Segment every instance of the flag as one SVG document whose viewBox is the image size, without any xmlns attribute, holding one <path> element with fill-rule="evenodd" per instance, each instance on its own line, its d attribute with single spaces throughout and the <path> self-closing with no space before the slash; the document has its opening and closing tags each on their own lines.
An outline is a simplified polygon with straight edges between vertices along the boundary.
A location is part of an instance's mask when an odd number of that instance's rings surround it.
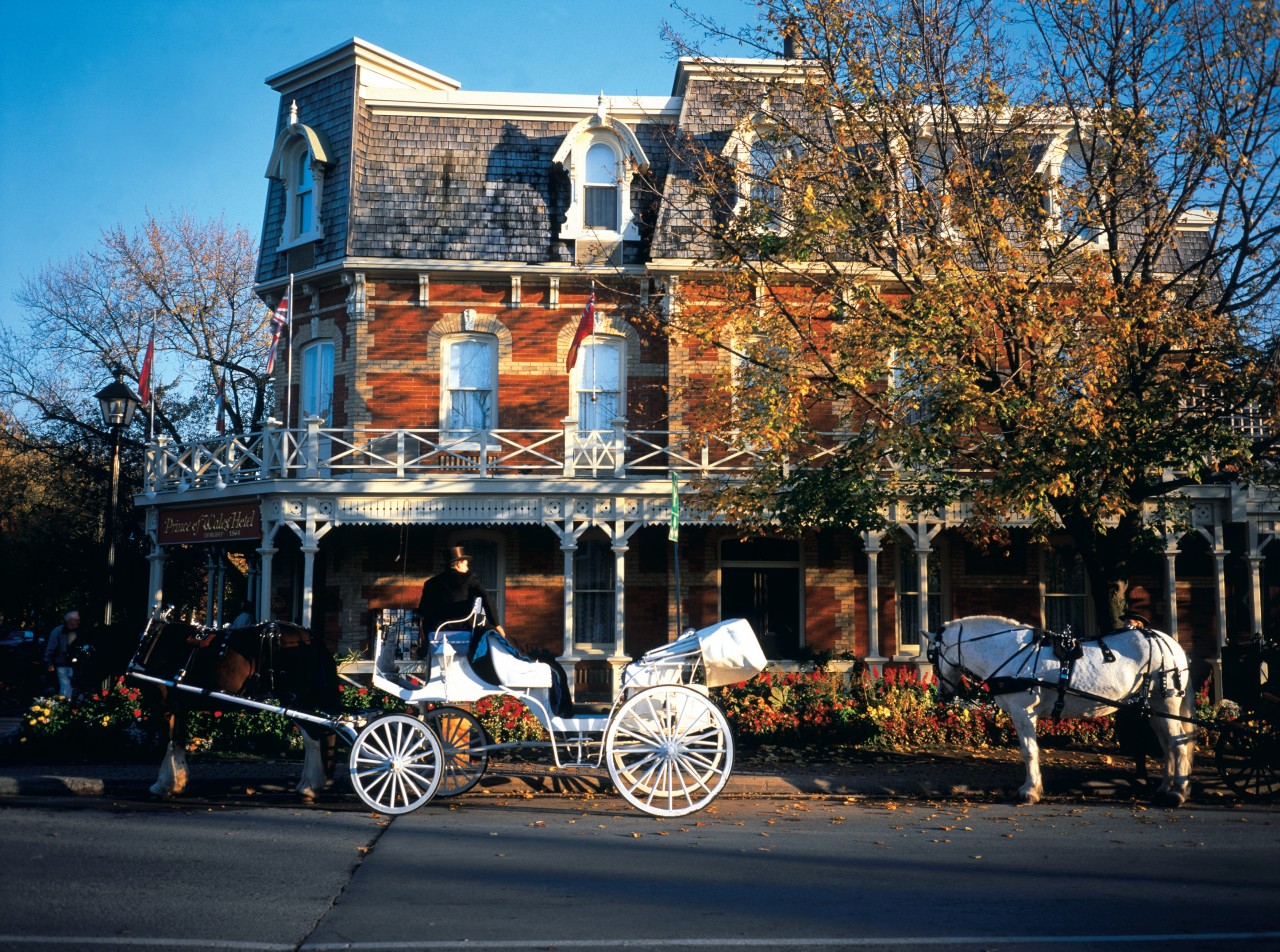
<svg viewBox="0 0 1280 952">
<path fill-rule="evenodd" d="M 139 396 L 143 405 L 150 404 L 152 396 L 151 386 L 154 358 L 154 328 L 153 326 L 149 340 L 139 378 Z"/>
<path fill-rule="evenodd" d="M 276 358 L 281 331 L 290 322 L 290 305 L 289 298 L 287 292 L 277 306 L 271 317 L 272 338 L 267 360 L 266 374 L 270 376 L 273 370 Z"/>
<path fill-rule="evenodd" d="M 567 355 L 566 372 L 571 371 L 576 364 L 579 348 L 583 341 L 594 333 L 594 291 L 592 293 L 577 327 Z"/>
<path fill-rule="evenodd" d="M 225 372 L 219 376 L 216 394 L 216 428 L 219 435 L 225 435 L 226 430 L 225 421 L 226 396 L 225 391 Z"/>
<path fill-rule="evenodd" d="M 679 516 L 680 512 L 678 488 L 678 479 L 674 470 L 671 474 L 671 510 L 668 537 L 670 541 L 678 541 L 679 527 Z"/>
</svg>

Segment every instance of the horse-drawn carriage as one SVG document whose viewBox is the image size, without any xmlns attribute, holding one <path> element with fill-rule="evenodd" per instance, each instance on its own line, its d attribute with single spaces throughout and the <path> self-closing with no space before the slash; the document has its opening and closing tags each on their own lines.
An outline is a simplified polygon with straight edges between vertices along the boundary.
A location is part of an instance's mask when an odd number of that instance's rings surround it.
<svg viewBox="0 0 1280 952">
<path fill-rule="evenodd" d="M 656 816 L 679 816 L 704 808 L 721 792 L 734 766 L 734 743 L 727 721 L 707 689 L 748 679 L 765 668 L 766 661 L 751 626 L 741 618 L 720 622 L 648 652 L 623 669 L 620 692 L 610 705 L 573 705 L 566 700 L 554 665 L 524 657 L 484 623 L 478 606 L 475 614 L 432 633 L 429 656 L 408 665 L 398 664 L 380 636 L 375 639 L 373 685 L 417 708 L 419 714 L 376 712 L 353 715 L 336 715 L 337 684 L 331 657 L 301 629 L 281 622 L 230 632 L 151 620 L 130 668 L 130 677 L 157 686 L 170 700 L 206 700 L 277 712 L 296 720 L 307 734 L 307 760 L 299 790 L 312 793 L 323 781 L 318 737 L 331 730 L 350 744 L 348 771 L 355 793 L 371 808 L 390 815 L 409 812 L 440 796 L 457 795 L 473 787 L 485 773 L 491 753 L 529 744 L 550 747 L 556 766 L 605 767 L 620 794 L 636 808 Z M 502 694 L 522 701 L 544 727 L 547 741 L 494 744 L 472 712 L 459 706 Z M 154 793 L 179 793 L 186 776 L 180 723 L 172 720 L 171 742 Z M 245 685 L 268 672 L 285 690 L 251 691 Z"/>
</svg>

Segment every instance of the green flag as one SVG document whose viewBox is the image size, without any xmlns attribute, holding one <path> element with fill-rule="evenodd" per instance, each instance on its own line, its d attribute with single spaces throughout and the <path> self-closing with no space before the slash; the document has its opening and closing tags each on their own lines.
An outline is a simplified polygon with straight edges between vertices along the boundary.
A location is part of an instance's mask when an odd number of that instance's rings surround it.
<svg viewBox="0 0 1280 952">
<path fill-rule="evenodd" d="M 673 471 L 671 474 L 671 510 L 668 537 L 670 541 L 678 541 L 679 529 L 679 515 L 680 509 L 679 504 L 678 483 L 677 474 Z"/>
</svg>

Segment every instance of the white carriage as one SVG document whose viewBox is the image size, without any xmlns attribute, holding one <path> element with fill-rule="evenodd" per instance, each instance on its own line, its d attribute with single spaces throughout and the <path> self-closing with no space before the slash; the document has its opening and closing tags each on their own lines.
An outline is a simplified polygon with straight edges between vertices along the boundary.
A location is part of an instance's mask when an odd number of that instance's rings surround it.
<svg viewBox="0 0 1280 952">
<path fill-rule="evenodd" d="M 371 808 L 389 814 L 409 813 L 437 796 L 457 795 L 472 788 L 485 773 L 491 752 L 522 746 L 550 747 L 556 767 L 605 767 L 620 794 L 635 807 L 654 816 L 679 816 L 702 809 L 722 791 L 734 764 L 734 744 L 726 718 L 709 696 L 708 688 L 744 681 L 765 668 L 766 660 L 749 622 L 733 618 L 694 632 L 644 654 L 623 669 L 620 692 L 611 705 L 577 705 L 569 717 L 557 714 L 553 705 L 554 675 L 552 665 L 524 658 L 500 641 L 489 649 L 496 683 L 483 679 L 468 660 L 470 632 L 437 631 L 430 640 L 431 660 L 401 665 L 379 636 L 374 644 L 374 686 L 419 708 L 421 715 L 387 714 L 367 722 L 354 737 L 349 760 L 350 779 L 358 796 Z M 547 731 L 548 741 L 491 744 L 475 715 L 459 706 L 502 694 L 521 700 Z"/>
</svg>

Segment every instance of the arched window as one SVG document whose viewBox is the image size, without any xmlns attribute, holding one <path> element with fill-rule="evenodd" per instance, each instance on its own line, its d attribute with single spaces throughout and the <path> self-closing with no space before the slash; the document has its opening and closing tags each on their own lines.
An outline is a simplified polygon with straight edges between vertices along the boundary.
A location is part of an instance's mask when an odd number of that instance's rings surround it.
<svg viewBox="0 0 1280 952">
<path fill-rule="evenodd" d="M 586 228 L 617 231 L 619 224 L 619 186 L 618 155 L 610 145 L 602 141 L 597 141 L 587 150 L 584 180 L 584 224 Z"/>
<path fill-rule="evenodd" d="M 314 188 L 315 184 L 310 154 L 306 146 L 298 147 L 292 166 L 289 185 L 292 210 L 290 226 L 290 238 L 297 238 L 313 231 L 314 198 Z"/>
<path fill-rule="evenodd" d="M 445 438 L 451 440 L 478 440 L 483 432 L 496 427 L 497 391 L 497 338 L 488 334 L 469 334 L 449 337 L 443 343 L 442 364 L 441 425 Z"/>
<path fill-rule="evenodd" d="M 279 184 L 283 192 L 283 220 L 280 225 L 278 250 L 284 250 L 324 238 L 322 215 L 325 178 L 332 166 L 331 151 L 323 134 L 298 120 L 294 110 L 288 123 L 278 133 L 266 173 L 268 178 Z"/>
<path fill-rule="evenodd" d="M 621 338 L 594 336 L 581 344 L 572 382 L 576 400 L 571 412 L 576 412 L 579 432 L 583 437 L 594 431 L 613 430 L 614 420 L 625 415 L 624 390 L 624 342 Z"/>
<path fill-rule="evenodd" d="M 309 344 L 302 352 L 302 368 L 300 386 L 300 402 L 304 421 L 309 416 L 319 416 L 323 426 L 333 425 L 333 410 L 334 344 L 328 340 Z"/>
</svg>

